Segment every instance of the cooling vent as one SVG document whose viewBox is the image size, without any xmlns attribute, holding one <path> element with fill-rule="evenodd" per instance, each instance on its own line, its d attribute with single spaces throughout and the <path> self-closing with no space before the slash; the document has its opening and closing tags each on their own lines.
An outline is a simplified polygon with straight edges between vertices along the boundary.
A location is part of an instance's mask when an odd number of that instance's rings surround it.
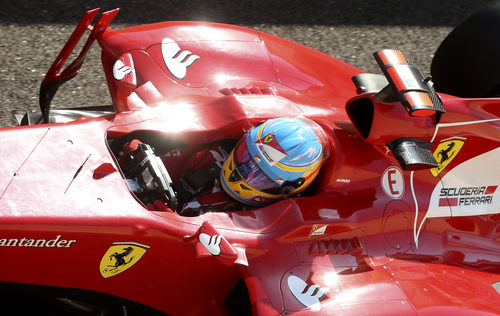
<svg viewBox="0 0 500 316">
<path fill-rule="evenodd" d="M 362 246 L 357 237 L 350 239 L 325 239 L 317 240 L 313 241 L 309 249 L 309 256 L 319 256 L 341 254 L 339 255 L 349 254 L 355 256 L 362 254 L 363 250 Z"/>
<path fill-rule="evenodd" d="M 232 94 L 241 95 L 274 95 L 276 94 L 274 90 L 270 88 L 259 88 L 253 87 L 255 88 L 226 88 L 219 90 L 220 93 L 224 95 L 234 95 Z"/>
</svg>

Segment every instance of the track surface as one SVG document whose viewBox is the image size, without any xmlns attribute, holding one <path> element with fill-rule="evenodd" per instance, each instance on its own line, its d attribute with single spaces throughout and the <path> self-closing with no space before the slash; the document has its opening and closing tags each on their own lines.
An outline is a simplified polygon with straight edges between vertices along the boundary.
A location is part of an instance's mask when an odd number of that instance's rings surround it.
<svg viewBox="0 0 500 316">
<path fill-rule="evenodd" d="M 61 48 L 86 10 L 98 7 L 106 10 L 118 7 L 123 8 L 111 25 L 115 30 L 128 26 L 171 20 L 198 20 L 242 25 L 283 37 L 314 48 L 370 72 L 379 72 L 372 56 L 373 51 L 385 48 L 400 48 L 408 58 L 420 66 L 424 73 L 429 74 L 430 62 L 439 44 L 453 28 L 469 15 L 492 0 L 386 0 L 382 1 L 354 0 L 270 0 L 262 1 L 252 0 L 232 1 L 190 0 L 157 1 L 135 0 L 122 1 L 28 0 L 0 0 L 0 102 L 0 126 L 15 125 L 14 114 L 38 109 L 38 93 L 40 82 Z M 60 88 L 52 105 L 56 107 L 111 104 L 100 62 L 99 47 L 94 45 L 80 73 L 77 77 Z"/>
</svg>

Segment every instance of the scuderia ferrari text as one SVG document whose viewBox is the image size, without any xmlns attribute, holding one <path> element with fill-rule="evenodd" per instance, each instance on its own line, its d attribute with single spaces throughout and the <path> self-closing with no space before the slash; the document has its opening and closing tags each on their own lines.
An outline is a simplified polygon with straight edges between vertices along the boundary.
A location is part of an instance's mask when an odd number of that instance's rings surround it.
<svg viewBox="0 0 500 316">
<path fill-rule="evenodd" d="M 473 205 L 487 204 L 491 204 L 493 200 L 493 196 L 498 186 L 494 185 L 495 186 L 468 187 L 460 187 L 442 188 L 440 192 L 440 197 L 444 197 L 448 199 L 447 204 L 450 206 Z"/>
<path fill-rule="evenodd" d="M 0 237 L 0 247 L 36 247 L 43 248 L 41 247 L 52 248 L 56 247 L 59 248 L 69 248 L 74 243 L 76 243 L 76 240 L 69 240 L 61 239 L 61 235 L 57 235 L 54 239 L 31 239 L 27 237 L 19 238 L 11 238 L 9 239 Z"/>
</svg>

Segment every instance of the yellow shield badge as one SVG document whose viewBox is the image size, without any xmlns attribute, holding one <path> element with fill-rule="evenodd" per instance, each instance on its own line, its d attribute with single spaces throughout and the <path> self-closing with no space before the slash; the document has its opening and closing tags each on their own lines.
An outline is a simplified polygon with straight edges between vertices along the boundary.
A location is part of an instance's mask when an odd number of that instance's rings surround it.
<svg viewBox="0 0 500 316">
<path fill-rule="evenodd" d="M 462 148 L 466 139 L 465 137 L 460 137 L 456 136 L 451 138 L 443 139 L 438 145 L 433 154 L 435 158 L 439 165 L 438 167 L 431 169 L 431 174 L 435 177 L 443 170 L 448 166 L 450 162 L 454 159 Z"/>
<path fill-rule="evenodd" d="M 100 271 L 101 275 L 105 278 L 111 277 L 120 273 L 128 269 L 138 262 L 146 252 L 149 246 L 133 242 L 115 242 L 107 251 L 102 258 L 100 264 Z"/>
</svg>

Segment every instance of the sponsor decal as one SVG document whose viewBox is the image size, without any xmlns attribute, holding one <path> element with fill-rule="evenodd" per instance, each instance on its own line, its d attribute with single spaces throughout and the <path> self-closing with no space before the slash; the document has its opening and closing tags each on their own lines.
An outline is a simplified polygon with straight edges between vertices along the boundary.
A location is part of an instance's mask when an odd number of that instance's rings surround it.
<svg viewBox="0 0 500 316">
<path fill-rule="evenodd" d="M 129 66 L 126 66 L 121 60 L 117 60 L 114 65 L 113 68 L 113 75 L 116 80 L 121 81 L 125 76 L 133 71 L 133 68 Z"/>
<path fill-rule="evenodd" d="M 255 141 L 255 143 L 260 143 L 271 147 L 282 154 L 286 156 L 286 152 L 285 151 L 274 137 L 273 133 L 270 133 L 266 135 Z"/>
<path fill-rule="evenodd" d="M 433 154 L 435 158 L 439 165 L 439 166 L 430 170 L 433 176 L 435 177 L 450 164 L 453 159 L 457 156 L 459 152 L 462 148 L 465 142 L 466 138 L 462 137 L 455 136 L 455 137 L 444 139 L 438 145 Z"/>
<path fill-rule="evenodd" d="M 179 80 L 183 80 L 187 73 L 187 69 L 195 63 L 201 57 L 193 54 L 191 52 L 186 50 L 182 51 L 178 44 L 173 40 L 169 38 L 163 38 L 161 46 L 163 59 L 166 66 L 168 70 L 172 76 Z"/>
<path fill-rule="evenodd" d="M 321 310 L 321 306 L 320 301 L 328 291 L 328 288 L 320 288 L 316 284 L 310 285 L 305 282 L 305 281 L 298 277 L 293 275 L 290 275 L 287 280 L 288 287 L 295 298 L 304 306 L 310 310 L 314 312 L 318 312 Z"/>
<path fill-rule="evenodd" d="M 265 150 L 264 146 L 260 144 L 258 146 L 259 151 L 263 156 L 266 160 L 267 161 L 272 165 L 274 165 L 276 162 Z"/>
<path fill-rule="evenodd" d="M 211 235 L 204 233 L 200 233 L 199 238 L 200 243 L 204 246 L 211 255 L 215 256 L 219 256 L 221 252 L 220 246 L 223 236 L 219 235 Z"/>
<path fill-rule="evenodd" d="M 131 88 L 136 88 L 137 82 L 132 55 L 130 53 L 126 53 L 117 60 L 113 66 L 113 76 L 115 80 L 119 81 L 127 86 Z"/>
<path fill-rule="evenodd" d="M 273 141 L 274 139 L 274 137 L 272 133 L 267 135 L 266 135 L 263 141 L 265 143 L 269 143 Z"/>
<path fill-rule="evenodd" d="M 101 260 L 99 269 L 101 274 L 105 279 L 116 275 L 128 269 L 137 263 L 143 256 L 150 247 L 149 246 L 134 242 L 114 242 L 112 246 L 105 253 Z"/>
<path fill-rule="evenodd" d="M 405 189 L 404 182 L 404 178 L 401 170 L 397 167 L 391 166 L 385 170 L 382 176 L 381 181 L 381 185 L 386 195 L 392 198 L 397 199 L 401 198 L 403 196 Z"/>
<path fill-rule="evenodd" d="M 4 236 L 0 236 L 0 247 L 25 247 L 48 248 L 70 248 L 73 244 L 77 242 L 76 240 L 67 240 L 62 238 L 62 235 L 58 235 L 52 239 L 38 239 L 26 237 L 20 238 L 1 238 Z"/>
<path fill-rule="evenodd" d="M 340 178 L 336 179 L 336 182 L 341 183 L 350 183 L 350 181 L 352 180 L 343 178 Z"/>
<path fill-rule="evenodd" d="M 327 224 L 325 225 L 320 225 L 317 224 L 313 225 L 310 233 L 309 236 L 313 236 L 324 235 L 328 226 Z"/>
<path fill-rule="evenodd" d="M 493 194 L 496 192 L 498 185 L 490 185 L 492 186 L 468 187 L 459 187 L 443 188 L 440 190 L 439 207 L 478 205 L 482 205 L 491 204 L 493 201 Z"/>
<path fill-rule="evenodd" d="M 438 218 L 468 216 L 475 216 L 500 213 L 500 190 L 498 190 L 498 176 L 500 173 L 500 164 L 498 164 L 498 158 L 500 154 L 500 146 L 494 149 L 476 156 L 461 163 L 456 166 L 444 175 L 436 185 L 431 193 L 428 208 L 424 215 L 418 211 L 418 200 L 412 189 L 416 209 L 414 227 L 414 239 L 418 248 L 418 240 L 427 218 Z"/>
<path fill-rule="evenodd" d="M 272 133 L 270 133 L 253 142 L 255 143 L 261 156 L 272 166 L 274 165 L 282 159 L 287 156 L 285 151 L 277 141 Z"/>
</svg>

